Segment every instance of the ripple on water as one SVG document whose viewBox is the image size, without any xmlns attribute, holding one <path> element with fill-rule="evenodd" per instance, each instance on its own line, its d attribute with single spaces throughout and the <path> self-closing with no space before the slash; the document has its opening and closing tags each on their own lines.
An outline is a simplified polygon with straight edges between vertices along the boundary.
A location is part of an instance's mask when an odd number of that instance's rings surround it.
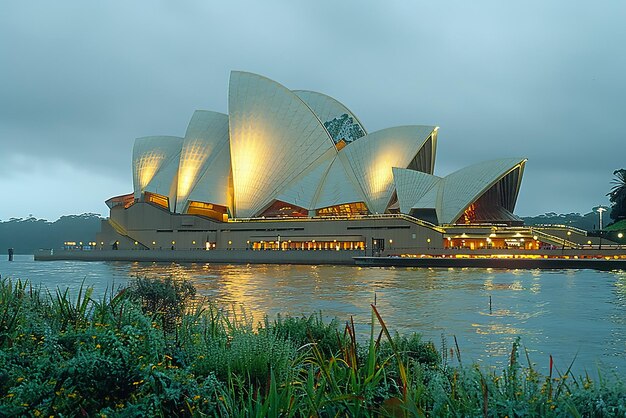
<svg viewBox="0 0 626 418">
<path fill-rule="evenodd" d="M 575 357 L 576 370 L 595 371 L 599 364 L 626 374 L 626 273 L 582 270 L 563 270 L 433 269 L 395 269 L 336 266 L 220 265 L 200 263 L 76 262 L 70 261 L 34 262 L 32 256 L 16 256 L 14 263 L 0 259 L 0 274 L 28 280 L 51 289 L 58 287 L 76 290 L 83 284 L 94 287 L 96 295 L 112 287 L 123 286 L 133 277 L 186 279 L 192 282 L 200 293 L 225 306 L 243 306 L 248 314 L 259 320 L 266 314 L 273 317 L 277 314 L 306 315 L 320 311 L 328 318 L 336 317 L 343 322 L 353 317 L 360 336 L 369 336 L 370 306 L 376 300 L 377 308 L 390 328 L 402 333 L 419 332 L 439 345 L 443 334 L 449 348 L 453 346 L 453 336 L 457 337 L 464 361 L 478 361 L 483 364 L 501 367 L 507 363 L 513 342 L 520 336 L 523 348 L 544 371 L 551 353 L 563 371 Z"/>
</svg>

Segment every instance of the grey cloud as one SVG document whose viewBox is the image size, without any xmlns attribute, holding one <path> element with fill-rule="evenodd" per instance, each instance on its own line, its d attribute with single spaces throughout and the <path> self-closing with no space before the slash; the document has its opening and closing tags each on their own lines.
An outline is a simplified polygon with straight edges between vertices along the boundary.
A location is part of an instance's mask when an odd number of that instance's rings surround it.
<svg viewBox="0 0 626 418">
<path fill-rule="evenodd" d="M 46 157 L 83 170 L 92 169 L 112 177 L 123 193 L 131 188 L 130 159 L 133 138 L 148 135 L 183 135 L 193 110 L 206 109 L 227 112 L 228 71 L 236 69 L 261 73 L 294 89 L 318 90 L 337 98 L 355 112 L 369 131 L 405 124 L 429 124 L 441 126 L 437 170 L 441 175 L 477 161 L 510 156 L 527 156 L 529 160 L 517 210 L 524 215 L 545 211 L 582 211 L 601 202 L 613 170 L 626 166 L 623 157 L 623 110 L 626 106 L 626 57 L 621 50 L 626 41 L 626 28 L 623 24 L 626 6 L 617 0 L 591 4 L 533 1 L 521 3 L 447 1 L 422 4 L 400 1 L 320 1 L 309 3 L 281 1 L 189 2 L 25 2 L 15 0 L 0 4 L 0 160 L 0 175 L 13 171 L 11 155 L 28 155 L 39 161 Z M 101 191 L 85 190 L 90 199 Z M 66 212 L 72 212 L 72 202 L 67 203 Z M 98 196 L 100 202 L 111 196 Z"/>
</svg>

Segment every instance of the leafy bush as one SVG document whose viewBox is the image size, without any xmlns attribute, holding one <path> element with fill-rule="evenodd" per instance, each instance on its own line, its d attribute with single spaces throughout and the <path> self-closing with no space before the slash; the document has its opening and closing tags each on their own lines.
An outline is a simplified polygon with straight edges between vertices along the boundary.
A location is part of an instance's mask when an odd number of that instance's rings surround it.
<svg viewBox="0 0 626 418">
<path fill-rule="evenodd" d="M 231 314 L 211 303 L 191 309 L 189 304 L 195 293 L 187 284 L 164 280 L 132 285 L 129 289 L 108 293 L 99 301 L 92 300 L 90 289 L 81 289 L 74 300 L 68 292 L 44 293 L 23 283 L 5 280 L 0 283 L 0 416 L 363 416 L 626 416 L 626 389 L 619 379 L 600 379 L 596 383 L 587 376 L 575 378 L 569 374 L 542 376 L 530 366 L 524 367 L 518 361 L 518 343 L 513 345 L 510 364 L 501 373 L 485 372 L 475 365 L 453 367 L 441 358 L 432 343 L 421 341 L 419 335 L 391 335 L 376 308 L 372 307 L 370 340 L 358 341 L 352 322 L 340 331 L 337 321 L 323 322 L 321 314 L 299 318 L 281 317 L 263 322 L 256 330 L 247 318 Z"/>
<path fill-rule="evenodd" d="M 177 322 L 181 319 L 183 314 L 186 310 L 196 294 L 196 290 L 191 283 L 184 281 L 175 281 L 170 278 L 164 280 L 160 280 L 137 278 L 131 284 L 129 291 L 131 297 L 138 299 L 141 303 L 144 313 L 150 316 L 154 319 L 159 319 L 164 330 L 170 332 L 174 330 Z"/>
<path fill-rule="evenodd" d="M 271 322 L 266 318 L 265 325 L 265 329 L 281 337 L 292 341 L 296 347 L 301 347 L 313 342 L 323 354 L 330 356 L 338 353 L 342 345 L 345 341 L 343 336 L 338 333 L 339 325 L 336 318 L 325 324 L 321 313 L 300 317 L 285 317 L 278 315 L 276 320 Z"/>
</svg>

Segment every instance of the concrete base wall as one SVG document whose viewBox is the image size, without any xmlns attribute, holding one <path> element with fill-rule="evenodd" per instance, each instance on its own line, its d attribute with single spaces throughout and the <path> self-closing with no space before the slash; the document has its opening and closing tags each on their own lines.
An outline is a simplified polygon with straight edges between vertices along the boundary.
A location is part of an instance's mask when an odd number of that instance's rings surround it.
<svg viewBox="0 0 626 418">
<path fill-rule="evenodd" d="M 198 250 L 71 250 L 41 250 L 35 253 L 35 260 L 43 261 L 62 260 L 101 261 L 134 261 L 157 262 L 187 262 L 210 263 L 259 264 L 335 264 L 354 265 L 353 257 L 365 255 L 363 251 L 280 251 L 268 250 L 264 251 L 240 250 L 212 250 L 208 251 Z"/>
</svg>

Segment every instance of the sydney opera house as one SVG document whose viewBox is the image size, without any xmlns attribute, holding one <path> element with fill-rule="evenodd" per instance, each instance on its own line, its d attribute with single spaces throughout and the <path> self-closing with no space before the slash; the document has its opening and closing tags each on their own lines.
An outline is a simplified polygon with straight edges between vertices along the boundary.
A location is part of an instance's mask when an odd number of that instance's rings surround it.
<svg viewBox="0 0 626 418">
<path fill-rule="evenodd" d="M 142 137 L 135 140 L 132 159 L 133 192 L 109 199 L 110 216 L 103 224 L 96 243 L 105 249 L 186 250 L 232 254 L 253 259 L 268 250 L 285 250 L 279 257 L 310 257 L 301 254 L 324 250 L 332 251 L 333 257 L 347 258 L 362 251 L 391 254 L 454 246 L 513 245 L 515 232 L 498 242 L 491 232 L 494 225 L 511 228 L 522 224 L 521 220 L 513 214 L 524 170 L 525 158 L 508 158 L 478 163 L 441 177 L 433 175 L 439 130 L 436 126 L 401 126 L 370 132 L 346 106 L 325 94 L 302 90 L 291 90 L 272 80 L 252 73 L 235 71 L 231 73 L 228 96 L 228 114 L 199 110 L 193 114 L 183 137 L 161 136 Z M 522 239 L 517 245 L 533 245 Z"/>
</svg>

